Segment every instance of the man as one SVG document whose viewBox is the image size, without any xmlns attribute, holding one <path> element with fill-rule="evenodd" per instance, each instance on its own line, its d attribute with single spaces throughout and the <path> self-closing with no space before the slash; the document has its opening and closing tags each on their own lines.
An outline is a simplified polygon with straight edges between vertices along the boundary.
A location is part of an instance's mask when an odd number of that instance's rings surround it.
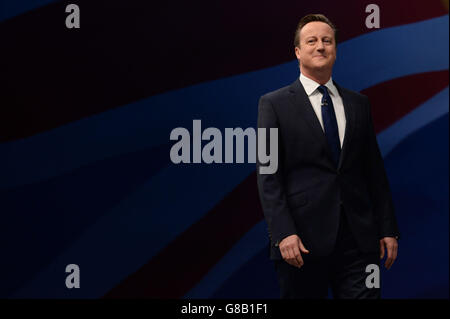
<svg viewBox="0 0 450 319">
<path fill-rule="evenodd" d="M 387 250 L 385 266 L 389 270 L 397 256 L 399 234 L 387 178 L 374 131 L 369 101 L 366 96 L 343 88 L 332 80 L 332 70 L 336 57 L 336 27 L 322 14 L 312 14 L 301 18 L 296 31 L 294 44 L 301 75 L 291 85 L 262 96 L 259 102 L 258 128 L 278 128 L 279 167 L 276 173 L 264 175 L 259 173 L 260 162 L 257 163 L 258 189 L 270 237 L 270 256 L 275 265 L 282 298 L 327 298 L 329 286 L 335 298 L 380 298 L 380 287 L 365 284 L 370 272 L 365 271 L 368 265 L 379 265 Z M 267 137 L 266 144 L 271 142 Z"/>
</svg>

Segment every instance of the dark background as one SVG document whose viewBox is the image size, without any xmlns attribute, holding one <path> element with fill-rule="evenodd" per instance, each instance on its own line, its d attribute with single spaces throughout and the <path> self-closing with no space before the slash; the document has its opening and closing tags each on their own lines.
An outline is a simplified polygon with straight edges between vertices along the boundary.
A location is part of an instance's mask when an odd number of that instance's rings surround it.
<svg viewBox="0 0 450 319">
<path fill-rule="evenodd" d="M 381 29 L 368 29 L 365 25 L 367 1 L 280 1 L 210 1 L 153 3 L 149 1 L 75 1 L 80 8 L 81 29 L 67 29 L 65 25 L 67 1 L 20 1 L 0 0 L 0 298 L 113 298 L 136 297 L 179 298 L 278 298 L 278 289 L 274 271 L 268 258 L 267 233 L 256 189 L 255 164 L 173 164 L 169 159 L 171 129 L 182 126 L 192 131 L 192 119 L 201 119 L 203 128 L 256 127 L 257 105 L 261 94 L 292 83 L 299 75 L 293 49 L 293 35 L 299 19 L 305 14 L 321 12 L 328 16 L 339 28 L 338 57 L 332 77 L 341 85 L 369 96 L 379 141 L 393 194 L 401 235 L 398 259 L 391 270 L 382 269 L 383 298 L 448 298 L 448 1 L 379 1 Z M 81 288 L 68 290 L 65 285 L 65 266 L 73 263 L 79 265 L 81 272 Z"/>
</svg>

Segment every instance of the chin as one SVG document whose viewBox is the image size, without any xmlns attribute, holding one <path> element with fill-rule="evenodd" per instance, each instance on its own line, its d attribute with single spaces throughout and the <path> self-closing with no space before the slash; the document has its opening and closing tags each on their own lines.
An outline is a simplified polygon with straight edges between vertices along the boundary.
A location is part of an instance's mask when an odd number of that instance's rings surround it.
<svg viewBox="0 0 450 319">
<path fill-rule="evenodd" d="M 327 63 L 320 63 L 318 64 L 317 64 L 313 67 L 316 69 L 320 70 L 324 69 L 328 69 L 329 68 L 329 64 Z"/>
</svg>

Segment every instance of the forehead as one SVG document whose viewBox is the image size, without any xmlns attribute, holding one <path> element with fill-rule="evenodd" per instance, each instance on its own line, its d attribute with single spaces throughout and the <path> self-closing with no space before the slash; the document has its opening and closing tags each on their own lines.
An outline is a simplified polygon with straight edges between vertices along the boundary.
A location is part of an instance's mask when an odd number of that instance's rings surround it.
<svg viewBox="0 0 450 319">
<path fill-rule="evenodd" d="M 301 29 L 300 34 L 301 37 L 314 36 L 329 36 L 334 37 L 334 32 L 333 30 L 327 23 L 319 21 L 314 21 L 308 23 Z"/>
</svg>

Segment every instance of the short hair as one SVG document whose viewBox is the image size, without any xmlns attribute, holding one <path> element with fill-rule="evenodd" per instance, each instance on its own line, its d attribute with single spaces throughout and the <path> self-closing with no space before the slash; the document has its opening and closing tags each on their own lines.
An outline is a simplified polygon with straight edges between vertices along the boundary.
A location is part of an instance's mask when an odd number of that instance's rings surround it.
<svg viewBox="0 0 450 319">
<path fill-rule="evenodd" d="M 337 35 L 338 31 L 334 24 L 324 15 L 322 14 L 309 14 L 303 17 L 302 17 L 297 26 L 295 33 L 294 41 L 294 45 L 295 47 L 299 46 L 300 42 L 300 32 L 303 27 L 308 23 L 316 21 L 323 22 L 329 25 L 333 30 L 334 31 L 335 45 L 336 47 L 337 41 Z"/>
</svg>

